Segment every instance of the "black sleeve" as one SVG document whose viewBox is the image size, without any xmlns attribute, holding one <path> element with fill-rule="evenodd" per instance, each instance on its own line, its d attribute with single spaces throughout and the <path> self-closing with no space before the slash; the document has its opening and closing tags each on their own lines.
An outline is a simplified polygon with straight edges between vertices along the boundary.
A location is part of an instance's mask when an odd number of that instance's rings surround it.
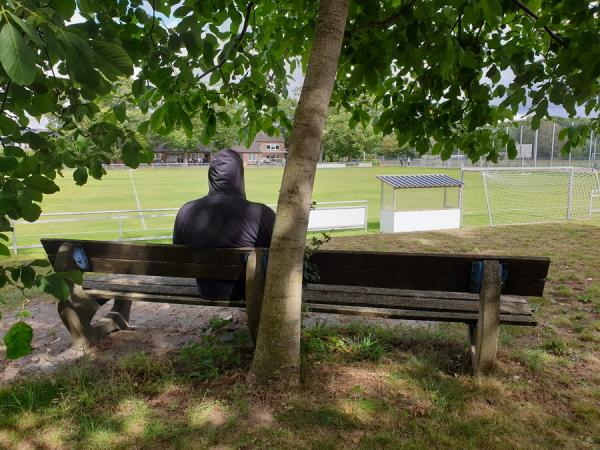
<svg viewBox="0 0 600 450">
<path fill-rule="evenodd" d="M 273 231 L 275 220 L 275 212 L 270 208 L 265 205 L 262 205 L 262 211 L 257 242 L 256 247 L 270 247 Z"/>
<path fill-rule="evenodd" d="M 179 212 L 178 213 L 175 220 L 173 232 L 173 244 L 178 244 L 180 245 L 184 243 L 183 238 L 179 230 L 180 215 Z"/>
</svg>

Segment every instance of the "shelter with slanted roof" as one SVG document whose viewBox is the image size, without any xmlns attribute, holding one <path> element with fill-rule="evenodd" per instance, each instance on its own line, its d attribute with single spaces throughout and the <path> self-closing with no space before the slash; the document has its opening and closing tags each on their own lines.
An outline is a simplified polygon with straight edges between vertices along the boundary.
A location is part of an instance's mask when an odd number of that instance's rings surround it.
<svg viewBox="0 0 600 450">
<path fill-rule="evenodd" d="M 422 175 L 389 175 L 377 176 L 381 183 L 380 231 L 384 233 L 391 233 L 413 231 L 422 231 L 459 228 L 461 223 L 461 216 L 463 193 L 463 183 L 445 174 L 424 174 Z"/>
</svg>

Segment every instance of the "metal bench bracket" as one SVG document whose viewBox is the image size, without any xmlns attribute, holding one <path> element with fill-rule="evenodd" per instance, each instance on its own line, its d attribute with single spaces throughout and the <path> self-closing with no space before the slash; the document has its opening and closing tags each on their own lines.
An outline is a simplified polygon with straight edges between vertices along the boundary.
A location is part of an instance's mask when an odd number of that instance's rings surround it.
<svg viewBox="0 0 600 450">
<path fill-rule="evenodd" d="M 470 284 L 470 288 L 472 293 L 480 293 L 483 279 L 483 273 L 484 261 L 476 261 L 472 263 L 471 271 Z M 502 287 L 508 279 L 508 267 L 504 264 L 500 264 L 500 270 L 501 272 L 500 277 Z"/>
</svg>

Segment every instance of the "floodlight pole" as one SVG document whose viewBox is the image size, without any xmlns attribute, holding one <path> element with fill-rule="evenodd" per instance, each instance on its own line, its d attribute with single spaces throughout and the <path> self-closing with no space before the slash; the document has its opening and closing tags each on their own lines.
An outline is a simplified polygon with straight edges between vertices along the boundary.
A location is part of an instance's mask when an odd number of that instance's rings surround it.
<svg viewBox="0 0 600 450">
<path fill-rule="evenodd" d="M 537 167 L 537 161 L 538 143 L 538 135 L 539 129 L 536 129 L 535 131 L 534 144 L 534 151 L 533 155 L 534 159 L 534 167 Z"/>
<path fill-rule="evenodd" d="M 594 145 L 594 130 L 591 130 L 590 133 L 590 150 L 588 158 L 588 167 L 592 167 L 592 148 Z"/>
<path fill-rule="evenodd" d="M 523 130 L 523 125 L 521 125 L 520 130 L 520 131 L 519 150 L 521 154 L 521 168 L 525 167 L 524 166 L 524 154 L 522 146 Z"/>
<path fill-rule="evenodd" d="M 552 134 L 551 149 L 551 153 L 550 164 L 551 168 L 553 166 L 554 150 L 554 144 L 556 127 L 556 123 L 554 121 L 553 126 Z"/>
</svg>

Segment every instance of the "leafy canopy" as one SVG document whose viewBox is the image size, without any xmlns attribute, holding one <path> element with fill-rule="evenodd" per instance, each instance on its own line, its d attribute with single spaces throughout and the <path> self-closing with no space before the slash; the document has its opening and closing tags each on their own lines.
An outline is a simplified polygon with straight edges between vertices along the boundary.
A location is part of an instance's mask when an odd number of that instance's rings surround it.
<svg viewBox="0 0 600 450">
<path fill-rule="evenodd" d="M 208 145 L 219 126 L 241 122 L 250 141 L 258 130 L 277 135 L 277 128 L 291 126 L 280 99 L 287 96 L 288 75 L 307 63 L 317 8 L 317 0 L 149 0 L 4 0 L 0 10 L 0 254 L 9 256 L 5 233 L 11 229 L 9 219 L 34 221 L 40 216 L 42 198 L 60 190 L 55 181 L 65 167 L 72 168 L 75 181 L 83 185 L 90 175 L 98 179 L 106 173 L 101 165 L 116 155 L 132 167 L 153 158 L 145 137 L 149 132 L 165 135 L 180 127 L 191 137 L 194 116 L 203 124 L 200 140 Z M 529 106 L 534 128 L 547 115 L 550 103 L 561 105 L 573 116 L 582 105 L 588 114 L 597 115 L 599 101 L 600 39 L 598 2 L 571 0 L 352 0 L 332 104 L 350 112 L 350 126 L 374 120 L 375 131 L 397 135 L 399 148 L 407 144 L 423 153 L 429 150 L 448 158 L 455 147 L 475 160 L 483 155 L 494 161 L 505 144 L 515 157 L 516 147 L 508 135 L 491 131 L 493 126 L 512 118 L 521 105 Z M 131 89 L 109 108 L 101 108 L 104 98 L 121 78 L 129 78 Z M 561 130 L 565 153 L 588 133 L 587 124 Z M 52 118 L 52 131 L 34 132 L 28 128 L 31 119 Z M 132 126 L 126 105 L 133 105 L 149 117 Z M 228 101 L 241 107 L 233 116 L 222 108 Z M 375 104 L 382 113 L 372 118 L 369 112 Z M 29 336 L 22 327 L 9 336 Z M 69 22 L 77 12 L 84 20 L 79 23 Z M 512 72 L 514 79 L 507 85 L 502 78 Z M 65 290 L 52 288 L 60 297 Z M 591 125 L 599 129 L 597 117 Z M 7 280 L 8 268 L 1 268 Z"/>
</svg>

